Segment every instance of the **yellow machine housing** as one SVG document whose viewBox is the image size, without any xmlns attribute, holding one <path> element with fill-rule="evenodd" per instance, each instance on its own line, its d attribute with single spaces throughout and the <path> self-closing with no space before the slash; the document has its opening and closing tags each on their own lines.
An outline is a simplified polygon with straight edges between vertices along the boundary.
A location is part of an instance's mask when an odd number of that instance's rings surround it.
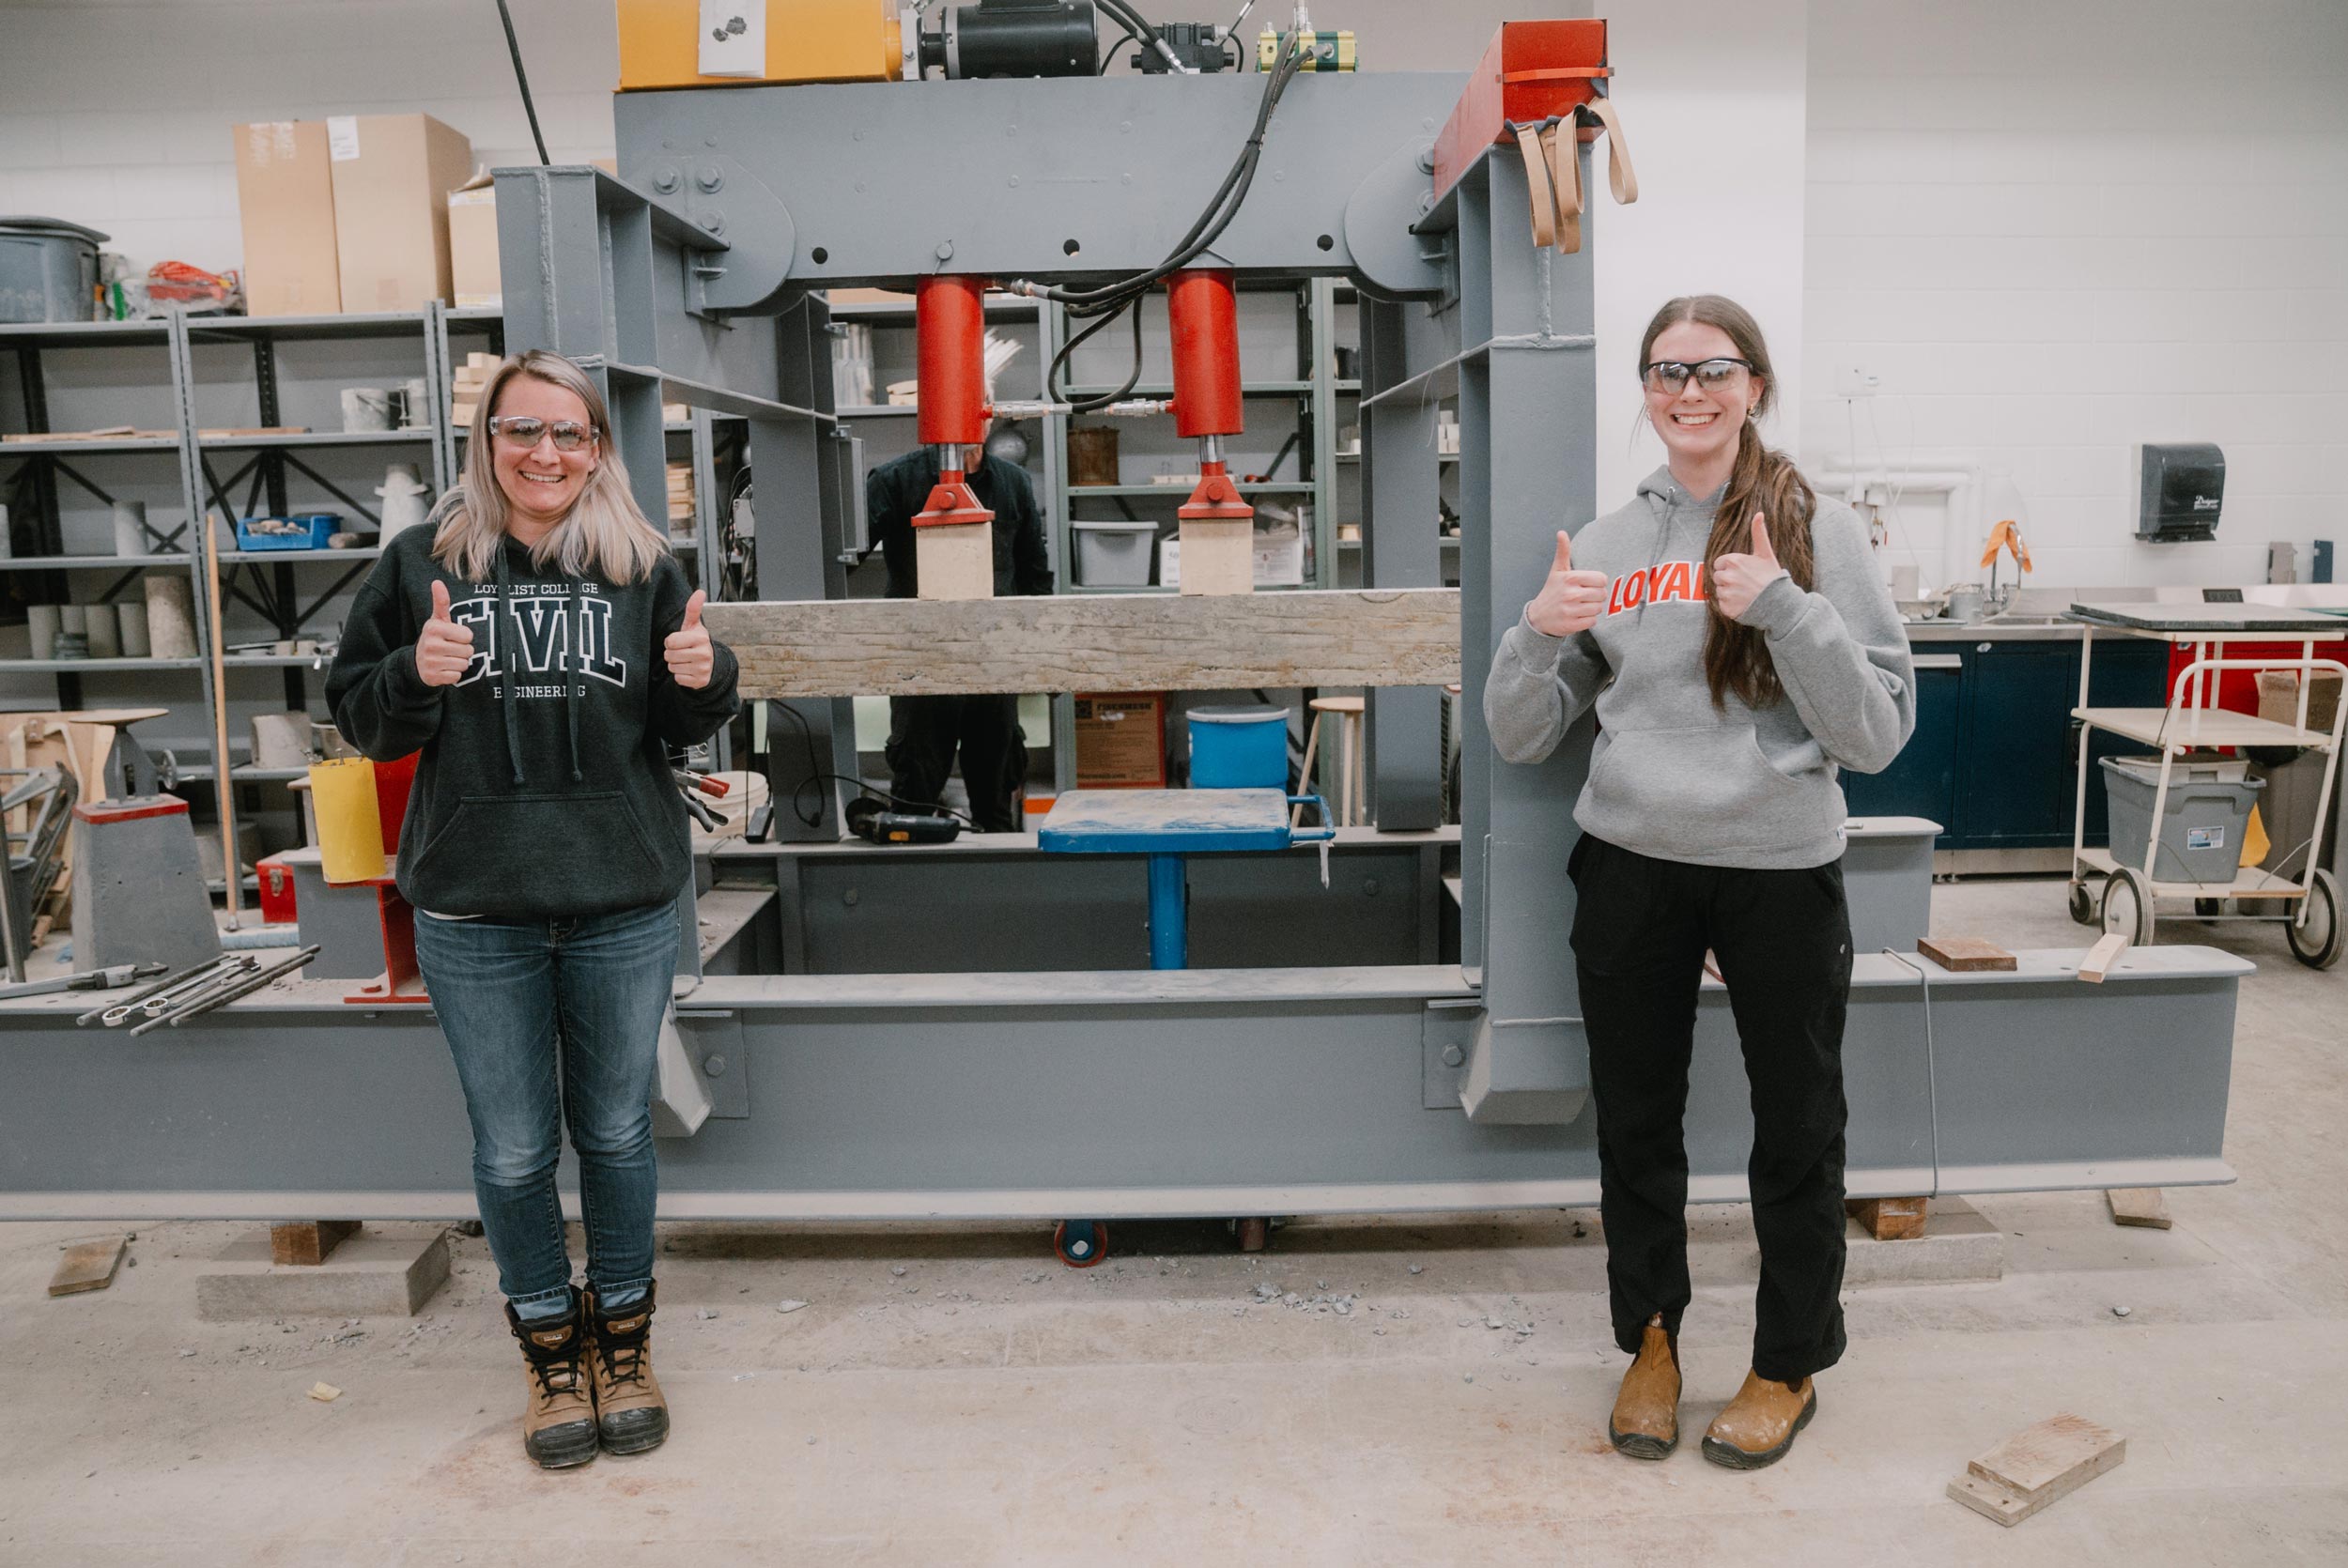
<svg viewBox="0 0 2348 1568">
<path fill-rule="evenodd" d="M 778 83 L 883 81 L 897 79 L 902 71 L 901 28 L 894 0 L 765 0 L 765 70 L 763 78 L 704 76 L 699 73 L 699 0 L 617 0 L 621 90 L 765 85 Z"/>
</svg>

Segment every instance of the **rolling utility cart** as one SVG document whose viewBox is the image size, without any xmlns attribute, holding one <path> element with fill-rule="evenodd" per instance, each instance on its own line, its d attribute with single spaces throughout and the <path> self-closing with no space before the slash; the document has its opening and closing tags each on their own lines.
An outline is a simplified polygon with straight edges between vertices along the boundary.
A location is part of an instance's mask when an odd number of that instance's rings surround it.
<svg viewBox="0 0 2348 1568">
<path fill-rule="evenodd" d="M 2105 759 L 2101 771 L 2080 766 L 2068 910 L 2076 920 L 2123 933 L 2137 946 L 2152 942 L 2160 901 L 2190 899 L 2199 918 L 2281 922 L 2294 955 L 2312 968 L 2328 969 L 2342 952 L 2341 893 L 2337 878 L 2318 863 L 2335 783 L 2348 700 L 2337 705 L 2328 730 L 2309 728 L 2309 686 L 2316 672 L 2348 673 L 2340 661 L 2314 657 L 2315 643 L 2338 637 L 2342 621 L 2328 613 L 2254 604 L 2074 604 L 2068 617 L 2083 624 L 2078 705 L 2072 715 L 2088 730 L 2103 730 L 2158 749 L 2157 760 Z M 2271 747 L 2318 749 L 2327 758 L 2314 825 L 2308 844 L 2287 848 L 2275 871 L 2239 864 L 2240 824 L 2254 789 L 2238 781 L 2248 763 L 2201 758 L 2213 748 Z M 2098 708 L 2087 706 L 2093 641 L 2098 629 L 2192 646 L 2192 661 L 2174 676 L 2166 708 Z M 2298 672 L 2299 693 L 2294 722 L 2286 724 L 2218 707 L 2217 685 L 2224 670 Z M 2098 771 L 2111 776 L 2110 849 L 2085 848 L 2086 792 Z M 2227 658 L 2226 642 L 2299 638 L 2298 658 Z M 2295 858 L 2303 861 L 2296 880 L 2279 872 Z M 2089 893 L 2088 877 L 2103 878 L 2100 900 Z"/>
</svg>

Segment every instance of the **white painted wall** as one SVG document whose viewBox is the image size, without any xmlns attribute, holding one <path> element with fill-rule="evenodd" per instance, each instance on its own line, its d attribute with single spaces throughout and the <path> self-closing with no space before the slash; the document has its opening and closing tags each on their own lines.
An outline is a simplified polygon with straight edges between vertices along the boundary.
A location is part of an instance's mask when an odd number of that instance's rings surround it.
<svg viewBox="0 0 2348 1568">
<path fill-rule="evenodd" d="M 2332 371 L 2348 345 L 2348 99 L 2339 82 L 2348 56 L 2348 7 L 2332 0 L 2239 0 L 2221 8 L 2186 0 L 1812 0 L 1810 37 L 1806 458 L 1846 454 L 1853 418 L 1863 456 L 1930 467 L 1948 457 L 2010 472 L 2026 503 L 2038 585 L 2263 582 L 2268 540 L 2348 539 L 2348 384 Z M 2226 450 L 2229 485 L 2217 543 L 2184 546 L 2137 545 L 2132 442 L 2211 439 Z M 1848 406 L 1836 397 L 1836 364 L 1863 363 L 1882 376 L 1883 394 Z M 1955 520 L 1971 580 L 1986 519 L 1978 510 Z M 1923 553 L 1928 581 L 1941 558 L 1937 529 L 1918 525 L 1902 540 Z"/>
</svg>

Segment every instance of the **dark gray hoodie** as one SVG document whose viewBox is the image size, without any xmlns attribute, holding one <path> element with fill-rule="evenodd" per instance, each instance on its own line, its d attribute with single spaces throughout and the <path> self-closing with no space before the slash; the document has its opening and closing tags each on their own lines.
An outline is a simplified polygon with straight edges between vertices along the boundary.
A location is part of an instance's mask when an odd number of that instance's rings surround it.
<svg viewBox="0 0 2348 1568">
<path fill-rule="evenodd" d="M 1642 483 L 1632 502 L 1588 524 L 1573 536 L 1572 565 L 1610 574 L 1608 610 L 1591 630 L 1565 639 L 1542 635 L 1522 621 L 1504 636 L 1484 691 L 1484 714 L 1498 754 L 1508 762 L 1540 761 L 1554 749 L 1569 726 L 1595 703 L 1600 730 L 1574 817 L 1583 832 L 1653 858 L 1744 869 L 1797 869 L 1827 864 L 1842 855 L 1846 807 L 1836 778 L 1840 766 L 1877 773 L 1895 758 L 1914 726 L 1913 672 L 1905 630 L 1873 557 L 1863 525 L 1850 508 L 1821 497 L 1812 525 L 1815 591 L 1805 592 L 1787 577 L 1769 584 L 1742 619 L 1761 630 L 1785 695 L 1760 711 L 1727 694 L 1724 710 L 1713 705 L 1700 660 L 1708 613 L 1702 564 L 1719 495 L 1693 499 L 1662 468 Z"/>
</svg>

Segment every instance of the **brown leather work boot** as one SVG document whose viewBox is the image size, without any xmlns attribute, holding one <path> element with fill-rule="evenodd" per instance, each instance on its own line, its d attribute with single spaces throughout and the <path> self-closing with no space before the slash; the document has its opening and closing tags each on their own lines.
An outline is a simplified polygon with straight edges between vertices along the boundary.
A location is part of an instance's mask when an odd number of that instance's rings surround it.
<svg viewBox="0 0 2348 1568">
<path fill-rule="evenodd" d="M 1792 1385 L 1763 1378 L 1750 1370 L 1739 1391 L 1710 1425 L 1701 1446 L 1706 1458 L 1727 1468 L 1753 1470 L 1775 1463 L 1789 1451 L 1798 1433 L 1811 1421 L 1818 1406 L 1812 1378 L 1806 1377 Z"/>
<path fill-rule="evenodd" d="M 669 1414 L 664 1396 L 652 1371 L 649 1355 L 649 1326 L 656 1305 L 652 1285 L 640 1302 L 608 1315 L 591 1293 L 588 1299 L 593 1328 L 593 1377 L 602 1449 L 615 1454 L 634 1454 L 658 1447 L 669 1435 Z"/>
<path fill-rule="evenodd" d="M 588 1371 L 584 1321 L 576 1291 L 568 1314 L 560 1318 L 525 1324 L 508 1301 L 505 1314 L 527 1360 L 530 1398 L 522 1420 L 526 1453 L 541 1467 L 554 1469 L 588 1463 L 597 1453 L 597 1426 Z"/>
<path fill-rule="evenodd" d="M 1681 1390 L 1681 1375 L 1676 1362 L 1676 1337 L 1666 1331 L 1659 1314 L 1644 1329 L 1641 1347 L 1625 1376 L 1609 1422 L 1609 1437 L 1616 1450 L 1632 1458 L 1662 1460 L 1675 1451 L 1679 1436 L 1676 1408 Z"/>
</svg>

